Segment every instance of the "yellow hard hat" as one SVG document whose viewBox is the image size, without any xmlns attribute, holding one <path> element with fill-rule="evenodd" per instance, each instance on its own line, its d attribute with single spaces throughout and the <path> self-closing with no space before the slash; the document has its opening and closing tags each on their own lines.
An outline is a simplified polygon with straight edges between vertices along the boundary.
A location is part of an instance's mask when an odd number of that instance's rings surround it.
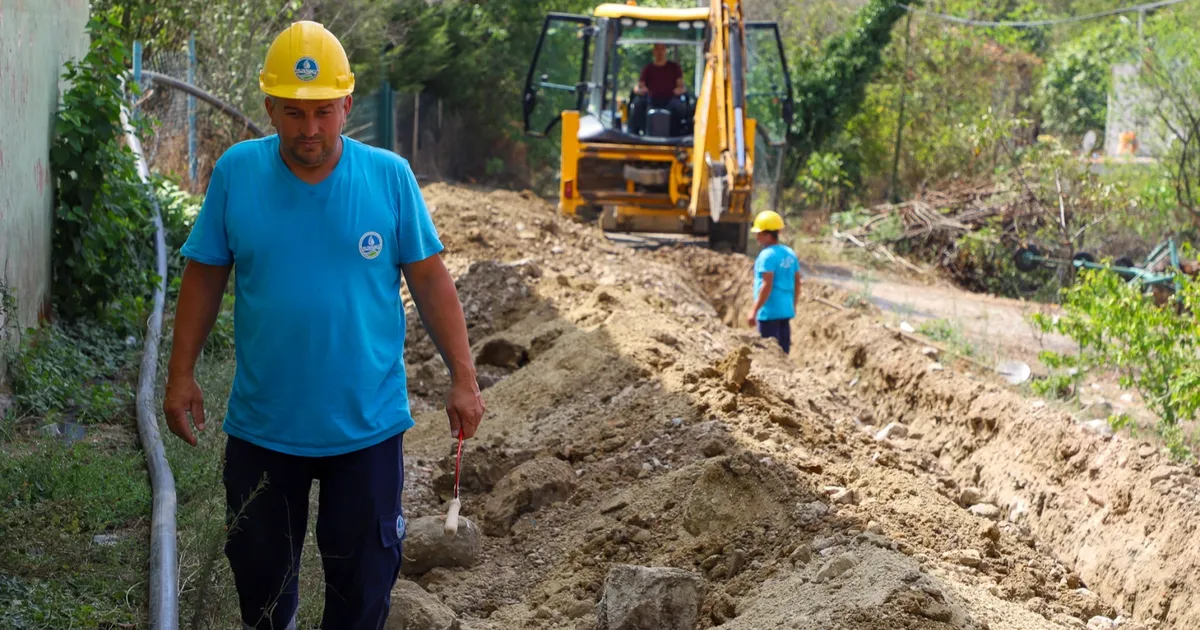
<svg viewBox="0 0 1200 630">
<path fill-rule="evenodd" d="M 765 231 L 778 231 L 784 229 L 784 223 L 783 219 L 777 212 L 767 210 L 760 213 L 755 218 L 752 229 L 753 234 Z"/>
<path fill-rule="evenodd" d="M 344 49 L 338 39 L 320 24 L 312 21 L 300 21 L 294 23 L 278 35 L 269 48 L 260 76 L 260 88 L 268 95 L 283 98 L 306 100 L 322 100 L 338 98 L 352 93 L 354 88 L 354 76 Z"/>
</svg>

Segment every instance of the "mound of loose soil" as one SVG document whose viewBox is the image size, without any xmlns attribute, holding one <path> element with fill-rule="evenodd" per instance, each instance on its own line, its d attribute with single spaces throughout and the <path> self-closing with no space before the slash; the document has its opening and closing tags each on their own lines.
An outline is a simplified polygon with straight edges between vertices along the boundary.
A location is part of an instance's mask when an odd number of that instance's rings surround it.
<svg viewBox="0 0 1200 630">
<path fill-rule="evenodd" d="M 779 628 L 1041 629 L 1083 627 L 1093 616 L 1127 612 L 1183 629 L 1193 617 L 1183 604 L 1156 612 L 1144 599 L 1091 575 L 1113 570 L 1116 554 L 1093 548 L 1104 569 L 1076 562 L 1089 547 L 1078 544 L 1066 567 L 1040 541 L 1068 540 L 1043 526 L 1064 496 L 1037 494 L 1088 472 L 1056 457 L 1054 445 L 1021 443 L 1016 427 L 1037 438 L 1036 422 L 1011 423 L 1000 415 L 1021 410 L 980 394 L 967 403 L 906 370 L 892 385 L 875 354 L 905 352 L 870 336 L 868 323 L 805 305 L 808 322 L 795 334 L 797 363 L 747 329 L 730 328 L 744 308 L 747 260 L 699 250 L 640 253 L 607 242 L 596 230 L 559 219 L 550 205 L 525 195 L 434 185 L 424 190 L 448 249 L 445 255 L 472 321 L 472 349 L 488 358 L 487 417 L 463 453 L 462 514 L 485 527 L 473 566 L 435 568 L 409 578 L 455 613 L 462 628 L 597 628 L 604 582 L 614 565 L 673 567 L 691 572 L 704 582 L 696 627 Z M 445 372 L 419 325 L 409 325 L 409 357 L 419 424 L 406 437 L 408 518 L 442 514 L 452 485 L 454 446 L 441 405 Z M 1013 477 L 989 475 L 1004 448 L 1013 449 Z M 1017 495 L 1027 498 L 1028 520 L 1009 520 Z M 1174 573 L 1176 598 L 1193 588 L 1183 573 Z M 1140 505 L 1134 489 L 1127 504 L 1119 494 L 1105 495 L 1108 505 Z M 1078 453 L 1100 455 L 1102 444 L 1081 439 Z M 1183 531 L 1185 521 L 1159 523 L 1160 531 Z M 1126 553 L 1142 541 L 1124 529 Z M 1195 556 L 1182 544 L 1176 566 Z M 1038 474 L 1031 464 L 1051 453 Z M 1159 502 L 1165 516 L 1184 516 Z"/>
</svg>

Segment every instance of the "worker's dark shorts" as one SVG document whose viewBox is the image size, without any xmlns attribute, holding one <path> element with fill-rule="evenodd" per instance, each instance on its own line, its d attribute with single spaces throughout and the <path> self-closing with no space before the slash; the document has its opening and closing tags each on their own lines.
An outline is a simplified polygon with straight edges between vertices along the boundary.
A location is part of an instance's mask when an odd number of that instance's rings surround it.
<svg viewBox="0 0 1200 630">
<path fill-rule="evenodd" d="M 762 337 L 767 338 L 775 338 L 778 342 L 785 353 L 790 353 L 790 320 L 786 319 L 781 319 L 777 320 L 759 320 L 757 323 L 758 329 Z"/>
<path fill-rule="evenodd" d="M 246 628 L 282 630 L 289 627 L 298 607 L 298 575 L 309 512 L 309 496 L 312 480 L 319 479 L 319 505 L 316 523 L 316 538 L 324 573 L 324 617 L 320 628 L 346 630 L 380 630 L 390 609 L 390 593 L 398 577 L 405 526 L 401 506 L 403 475 L 402 434 L 369 448 L 339 456 L 311 458 L 281 454 L 230 436 L 226 448 L 226 462 L 223 475 L 227 501 L 229 534 L 225 547 L 239 597 L 241 614 Z M 253 498 L 261 480 L 266 482 Z"/>
</svg>

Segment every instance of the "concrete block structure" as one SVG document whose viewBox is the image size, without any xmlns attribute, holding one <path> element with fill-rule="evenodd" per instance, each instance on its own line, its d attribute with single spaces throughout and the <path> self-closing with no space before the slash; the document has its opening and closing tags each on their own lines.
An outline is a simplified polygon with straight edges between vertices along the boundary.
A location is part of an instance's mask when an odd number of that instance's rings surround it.
<svg viewBox="0 0 1200 630">
<path fill-rule="evenodd" d="M 0 143 L 0 290 L 9 296 L 2 303 L 13 307 L 0 311 L 0 330 L 11 339 L 14 332 L 36 324 L 49 299 L 51 282 L 51 244 L 54 190 L 49 158 L 54 118 L 63 86 L 61 79 L 66 61 L 86 56 L 88 44 L 86 29 L 90 8 L 87 0 L 0 0 Z"/>
</svg>

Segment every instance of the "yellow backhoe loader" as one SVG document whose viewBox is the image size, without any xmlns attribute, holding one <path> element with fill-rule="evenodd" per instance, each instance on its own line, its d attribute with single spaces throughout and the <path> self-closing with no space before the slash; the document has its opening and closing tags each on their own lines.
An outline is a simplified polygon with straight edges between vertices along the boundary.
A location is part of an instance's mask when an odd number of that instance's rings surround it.
<svg viewBox="0 0 1200 630">
<path fill-rule="evenodd" d="M 523 103 L 525 132 L 546 138 L 558 125 L 561 134 L 560 211 L 565 215 L 600 222 L 605 231 L 707 235 L 713 248 L 745 252 L 752 215 L 750 205 L 753 190 L 756 140 L 782 148 L 792 121 L 792 88 L 777 24 L 744 20 L 741 0 L 713 0 L 711 6 L 679 8 L 638 7 L 634 2 L 599 4 L 590 16 L 556 13 L 547 14 L 526 81 Z M 656 44 L 663 44 L 683 74 L 683 94 L 670 104 L 637 102 L 639 78 Z"/>
</svg>

